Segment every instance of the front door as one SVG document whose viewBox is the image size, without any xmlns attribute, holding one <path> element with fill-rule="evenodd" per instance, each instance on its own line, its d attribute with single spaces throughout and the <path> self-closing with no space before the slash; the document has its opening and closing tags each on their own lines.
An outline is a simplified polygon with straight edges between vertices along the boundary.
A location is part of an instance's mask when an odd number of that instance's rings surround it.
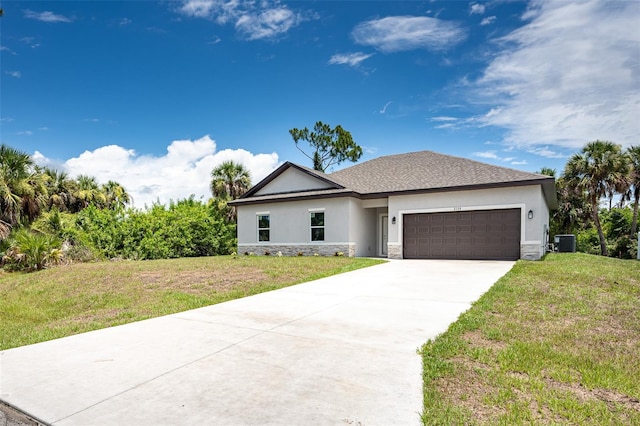
<svg viewBox="0 0 640 426">
<path fill-rule="evenodd" d="M 382 256 L 387 256 L 388 233 L 388 215 L 387 217 L 386 215 L 381 217 L 381 243 L 380 252 Z"/>
</svg>

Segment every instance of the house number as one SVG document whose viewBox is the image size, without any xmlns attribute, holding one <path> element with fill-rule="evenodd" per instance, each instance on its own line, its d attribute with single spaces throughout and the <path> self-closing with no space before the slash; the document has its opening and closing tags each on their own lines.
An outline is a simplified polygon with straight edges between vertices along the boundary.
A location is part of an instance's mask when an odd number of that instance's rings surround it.
<svg viewBox="0 0 640 426">
<path fill-rule="evenodd" d="M 454 207 L 454 211 L 461 211 L 462 208 L 460 207 Z"/>
</svg>

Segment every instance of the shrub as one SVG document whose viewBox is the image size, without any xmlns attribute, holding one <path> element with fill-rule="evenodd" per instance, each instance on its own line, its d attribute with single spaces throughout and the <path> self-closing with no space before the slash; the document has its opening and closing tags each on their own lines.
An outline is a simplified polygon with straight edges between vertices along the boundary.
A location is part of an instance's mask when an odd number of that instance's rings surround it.
<svg viewBox="0 0 640 426">
<path fill-rule="evenodd" d="M 63 252 L 60 248 L 60 242 L 55 236 L 39 232 L 29 231 L 23 229 L 15 233 L 11 239 L 10 247 L 6 252 L 2 259 L 3 266 L 9 270 L 41 270 L 48 264 L 54 264 L 60 262 L 63 256 Z"/>
<path fill-rule="evenodd" d="M 593 228 L 588 229 L 580 232 L 576 235 L 576 251 L 592 254 L 600 254 L 600 246 L 598 234 L 597 229 Z"/>
<path fill-rule="evenodd" d="M 625 259 L 635 259 L 637 255 L 637 240 L 629 238 L 628 236 L 622 236 L 616 240 L 610 250 L 610 256 Z"/>
</svg>

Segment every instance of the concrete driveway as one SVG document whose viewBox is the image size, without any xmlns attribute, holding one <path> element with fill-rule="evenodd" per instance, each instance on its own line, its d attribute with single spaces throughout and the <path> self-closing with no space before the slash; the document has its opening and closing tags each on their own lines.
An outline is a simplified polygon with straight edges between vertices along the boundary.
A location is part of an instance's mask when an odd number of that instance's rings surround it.
<svg viewBox="0 0 640 426">
<path fill-rule="evenodd" d="M 441 332 L 513 266 L 513 262 L 405 260 L 395 261 L 267 293 L 186 312 L 0 352 L 0 398 L 44 422 L 57 425 L 175 425 L 180 424 L 253 425 L 260 424 L 367 425 L 418 424 L 422 405 L 421 360 L 415 349 Z"/>
</svg>

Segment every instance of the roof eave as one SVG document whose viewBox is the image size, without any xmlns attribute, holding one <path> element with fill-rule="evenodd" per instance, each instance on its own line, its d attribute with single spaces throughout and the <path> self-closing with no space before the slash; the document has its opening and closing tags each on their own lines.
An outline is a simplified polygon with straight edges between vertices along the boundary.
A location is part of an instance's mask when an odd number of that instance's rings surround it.
<svg viewBox="0 0 640 426">
<path fill-rule="evenodd" d="M 552 182 L 548 182 L 552 179 L 536 179 L 534 180 L 528 180 L 501 182 L 496 182 L 480 184 L 472 184 L 446 187 L 428 188 L 410 189 L 406 190 L 390 191 L 372 192 L 362 193 L 361 198 L 366 199 L 378 198 L 401 195 L 410 195 L 428 193 L 434 193 L 460 191 L 484 189 L 490 189 L 504 187 L 524 186 L 537 185 L 542 185 L 546 200 L 551 209 L 551 200 L 548 196 L 546 191 L 544 191 L 545 185 L 551 183 L 554 195 L 555 197 L 555 186 Z"/>
<path fill-rule="evenodd" d="M 229 202 L 228 205 L 235 206 L 240 206 L 257 204 L 274 203 L 316 199 L 329 198 L 338 198 L 349 197 L 361 199 L 362 195 L 352 191 L 342 192 L 319 194 L 300 194 L 292 193 L 288 196 L 283 198 L 265 196 L 265 198 L 246 198 L 244 199 L 240 198 Z M 282 195 L 280 194 L 269 194 L 272 195 Z"/>
</svg>

